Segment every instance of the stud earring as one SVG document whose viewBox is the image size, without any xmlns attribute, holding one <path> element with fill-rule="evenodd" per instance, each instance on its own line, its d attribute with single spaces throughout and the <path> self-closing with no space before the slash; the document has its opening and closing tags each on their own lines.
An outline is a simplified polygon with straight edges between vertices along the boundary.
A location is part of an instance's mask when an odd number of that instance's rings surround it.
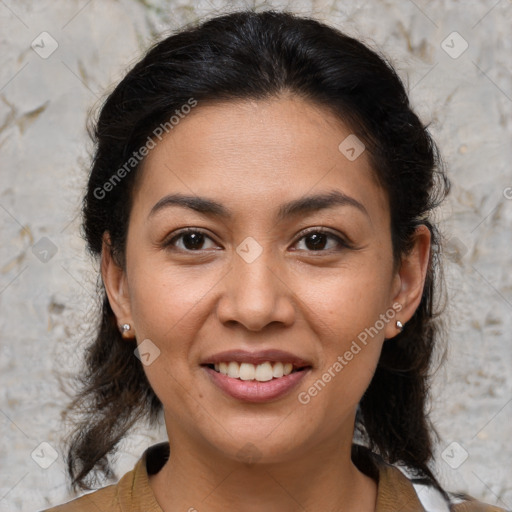
<svg viewBox="0 0 512 512">
<path fill-rule="evenodd" d="M 121 331 L 122 335 L 126 334 L 131 328 L 130 324 L 126 323 L 121 326 Z"/>
<path fill-rule="evenodd" d="M 404 327 L 402 323 L 398 320 L 396 322 L 396 326 L 400 331 L 401 332 L 403 331 Z"/>
</svg>

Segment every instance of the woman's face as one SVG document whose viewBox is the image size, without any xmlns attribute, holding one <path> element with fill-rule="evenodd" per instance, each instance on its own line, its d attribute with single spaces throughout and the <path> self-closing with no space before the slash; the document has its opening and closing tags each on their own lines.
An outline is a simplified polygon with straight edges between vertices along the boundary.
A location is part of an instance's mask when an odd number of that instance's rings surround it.
<svg viewBox="0 0 512 512">
<path fill-rule="evenodd" d="M 230 102 L 197 106 L 149 153 L 136 188 L 128 231 L 125 273 L 111 264 L 104 264 L 104 278 L 119 324 L 129 322 L 140 346 L 145 370 L 151 386 L 163 404 L 169 439 L 233 458 L 260 458 L 269 462 L 303 456 L 306 451 L 334 445 L 344 439 L 351 444 L 356 407 L 371 380 L 385 338 L 397 335 L 396 320 L 407 321 L 418 304 L 417 287 L 421 288 L 425 265 L 411 263 L 403 275 L 393 271 L 389 208 L 386 195 L 376 182 L 365 151 L 355 158 L 362 148 L 355 145 L 350 133 L 330 112 L 291 95 L 266 101 Z M 268 350 L 281 350 L 290 354 L 260 359 L 285 362 L 294 355 L 308 369 L 262 382 L 250 379 L 251 366 L 243 365 L 245 380 L 222 375 L 204 365 L 215 361 L 216 354 L 229 350 L 244 351 L 249 355 Z M 219 358 L 240 363 L 242 355 L 234 354 Z M 268 364 L 257 374 L 264 380 L 270 378 Z M 189 207 L 171 199 L 187 196 Z M 279 364 L 270 366 L 279 375 Z"/>
</svg>

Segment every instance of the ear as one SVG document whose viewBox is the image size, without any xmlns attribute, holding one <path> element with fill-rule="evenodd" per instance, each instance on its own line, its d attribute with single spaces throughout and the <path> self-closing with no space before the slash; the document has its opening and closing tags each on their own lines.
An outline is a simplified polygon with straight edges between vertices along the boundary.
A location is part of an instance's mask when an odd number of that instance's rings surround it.
<svg viewBox="0 0 512 512">
<path fill-rule="evenodd" d="M 431 238 L 431 233 L 428 227 L 423 224 L 417 227 L 413 237 L 413 246 L 408 254 L 403 255 L 401 263 L 395 278 L 393 293 L 394 295 L 393 304 L 401 304 L 401 309 L 395 306 L 396 315 L 393 322 L 388 323 L 385 330 L 385 337 L 389 339 L 397 335 L 400 331 L 396 325 L 396 320 L 400 321 L 404 325 L 412 318 L 421 301 L 430 258 Z"/>
<path fill-rule="evenodd" d="M 103 236 L 101 259 L 101 273 L 107 296 L 111 307 L 116 317 L 118 326 L 126 323 L 132 324 L 130 304 L 126 274 L 113 257 L 109 232 L 105 232 Z"/>
</svg>

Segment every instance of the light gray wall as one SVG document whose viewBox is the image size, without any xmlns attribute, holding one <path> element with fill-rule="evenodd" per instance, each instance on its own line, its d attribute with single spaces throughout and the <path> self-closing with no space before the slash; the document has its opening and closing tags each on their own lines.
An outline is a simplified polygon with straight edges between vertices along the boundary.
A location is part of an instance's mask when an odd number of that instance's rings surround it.
<svg viewBox="0 0 512 512">
<path fill-rule="evenodd" d="M 68 499 L 60 441 L 65 430 L 59 415 L 66 398 L 66 378 L 75 370 L 80 352 L 77 343 L 88 323 L 85 313 L 94 302 L 95 265 L 85 255 L 77 216 L 90 148 L 84 129 L 87 112 L 137 59 L 156 33 L 214 13 L 252 5 L 240 2 L 40 0 L 0 1 L 0 219 L 1 233 L 0 256 L 0 368 L 2 383 L 0 389 L 0 511 L 36 510 Z M 433 415 L 443 439 L 438 448 L 438 474 L 450 490 L 465 490 L 488 502 L 512 509 L 512 361 L 512 187 L 511 154 L 512 73 L 511 50 L 512 4 L 511 0 L 448 1 L 334 1 L 276 2 L 270 5 L 317 16 L 378 47 L 388 54 L 408 84 L 412 102 L 440 144 L 454 185 L 450 201 L 440 214 L 451 254 L 446 266 L 450 299 L 449 360 L 436 377 Z M 164 431 L 145 433 L 142 428 L 123 444 L 117 467 L 120 475 L 130 468 L 146 446 L 164 437 Z"/>
</svg>

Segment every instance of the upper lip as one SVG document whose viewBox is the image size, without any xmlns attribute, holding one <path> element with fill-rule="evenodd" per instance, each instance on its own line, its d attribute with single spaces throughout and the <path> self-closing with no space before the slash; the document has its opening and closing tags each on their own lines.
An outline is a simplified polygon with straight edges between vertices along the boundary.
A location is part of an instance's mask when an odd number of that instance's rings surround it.
<svg viewBox="0 0 512 512">
<path fill-rule="evenodd" d="M 307 366 L 311 366 L 310 362 L 291 353 L 282 350 L 272 349 L 261 350 L 254 352 L 238 349 L 234 350 L 229 350 L 217 353 L 211 356 L 206 357 L 201 363 L 203 365 L 234 361 L 242 363 L 250 363 L 256 365 L 261 364 L 268 361 L 273 362 L 292 363 L 295 368 L 301 368 Z"/>
</svg>

